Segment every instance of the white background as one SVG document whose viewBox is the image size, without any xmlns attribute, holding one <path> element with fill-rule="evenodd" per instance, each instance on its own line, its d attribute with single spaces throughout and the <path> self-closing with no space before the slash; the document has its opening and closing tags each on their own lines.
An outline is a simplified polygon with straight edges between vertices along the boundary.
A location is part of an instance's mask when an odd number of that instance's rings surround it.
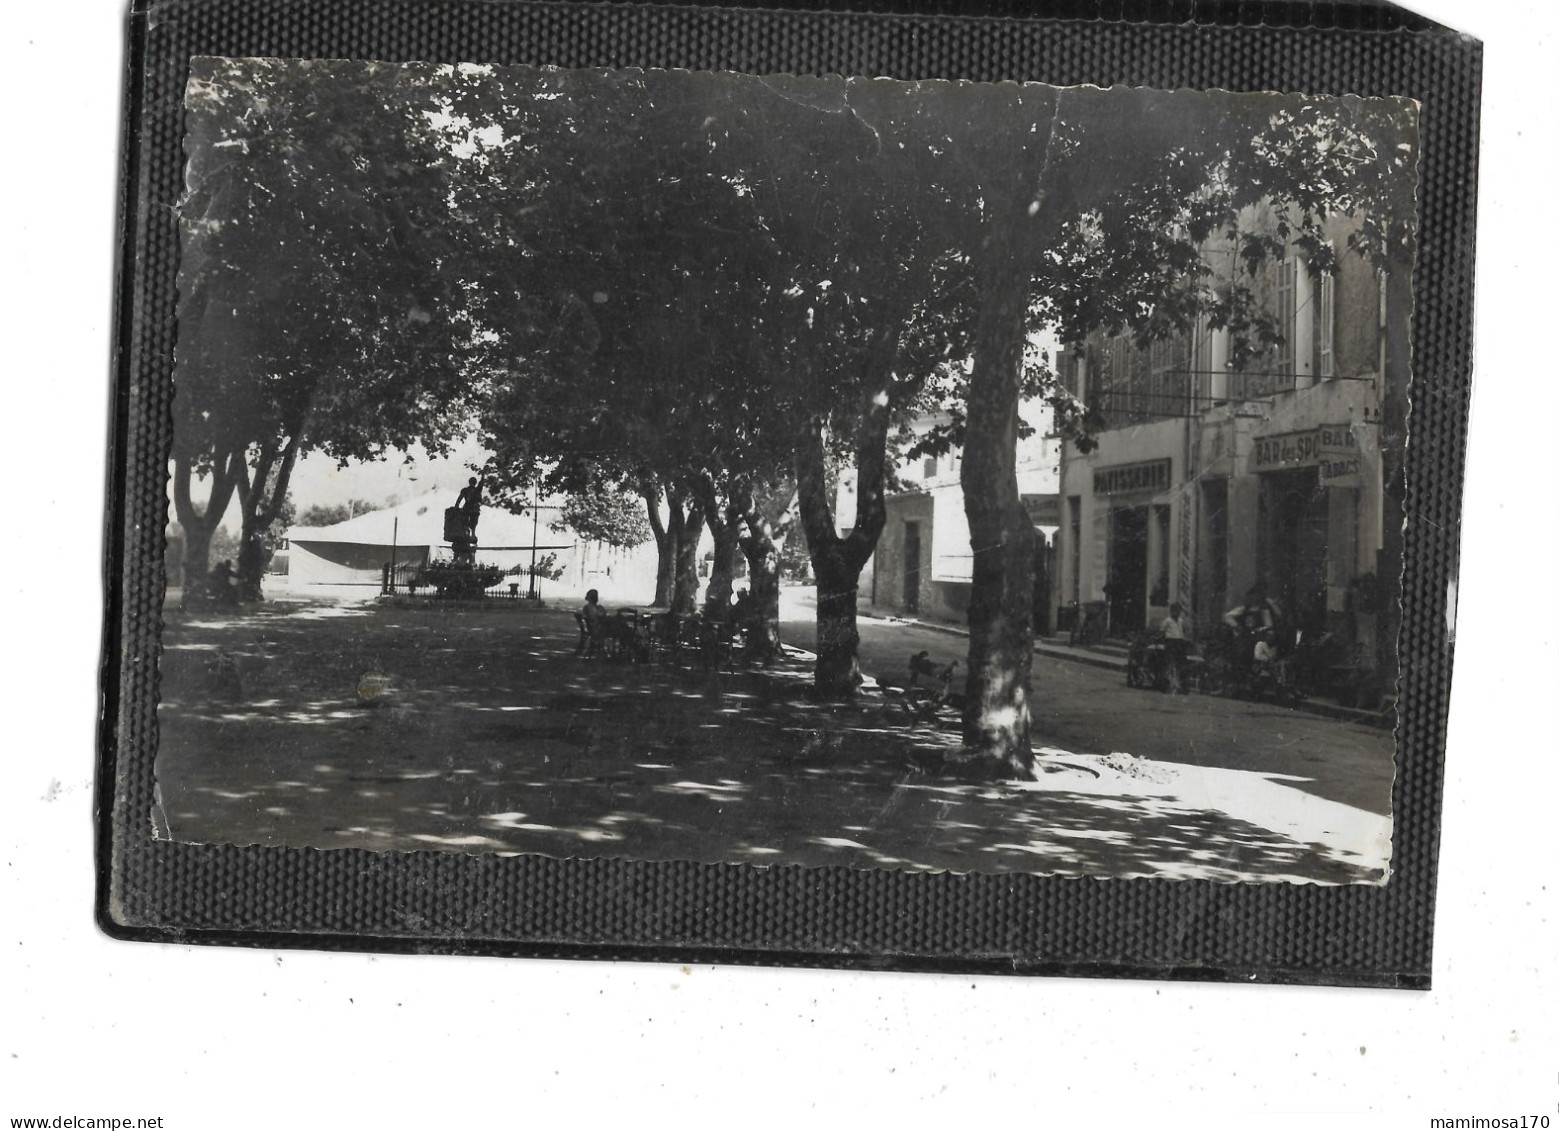
<svg viewBox="0 0 1559 1131">
<path fill-rule="evenodd" d="M 0 796 L 0 1127 L 17 1115 L 160 1115 L 168 1128 L 506 1126 L 589 1125 L 617 1114 L 639 1127 L 677 1122 L 761 1127 L 811 1116 L 826 1126 L 1003 1118 L 1003 1126 L 1073 1125 L 1089 1118 L 1187 1126 L 1427 1127 L 1430 1116 L 1559 1114 L 1553 816 L 1557 793 L 1556 530 L 1555 204 L 1559 199 L 1556 15 L 1547 0 L 1425 0 L 1418 8 L 1487 42 L 1474 430 L 1470 458 L 1432 993 L 1065 980 L 854 974 L 650 965 L 340 955 L 114 943 L 92 924 L 91 785 L 100 622 L 98 516 L 105 478 L 122 18 L 117 0 L 33 1 L 7 10 L 3 146 L 5 374 L 3 636 L 4 733 Z"/>
</svg>

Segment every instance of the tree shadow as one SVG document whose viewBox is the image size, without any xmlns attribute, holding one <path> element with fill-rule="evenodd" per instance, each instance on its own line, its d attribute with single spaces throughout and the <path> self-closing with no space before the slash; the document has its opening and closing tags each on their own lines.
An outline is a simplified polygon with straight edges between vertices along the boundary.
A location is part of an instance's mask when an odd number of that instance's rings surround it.
<svg viewBox="0 0 1559 1131">
<path fill-rule="evenodd" d="M 543 854 L 547 855 L 1114 876 L 1149 875 L 1221 879 L 1280 878 L 1342 884 L 1372 877 L 1367 867 L 1323 845 L 1303 844 L 1249 823 L 1161 796 L 1112 797 L 1071 790 L 934 781 L 916 767 L 958 743 L 953 731 L 905 726 L 879 696 L 844 705 L 812 702 L 804 694 L 811 672 L 804 664 L 780 664 L 764 672 L 712 673 L 692 668 L 579 659 L 571 614 L 549 610 L 491 615 L 397 608 L 342 619 L 284 613 L 235 619 L 189 619 L 167 627 L 162 658 L 158 779 L 162 824 L 174 839 L 218 843 Z"/>
</svg>

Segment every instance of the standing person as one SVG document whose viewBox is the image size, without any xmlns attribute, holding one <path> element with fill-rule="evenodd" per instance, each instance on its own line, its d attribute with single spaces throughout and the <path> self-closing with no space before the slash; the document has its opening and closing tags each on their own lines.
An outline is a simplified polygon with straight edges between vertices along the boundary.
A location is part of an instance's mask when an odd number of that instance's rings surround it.
<svg viewBox="0 0 1559 1131">
<path fill-rule="evenodd" d="M 1183 673 L 1186 659 L 1189 655 L 1190 643 L 1185 623 L 1182 605 L 1177 602 L 1170 604 L 1169 614 L 1160 624 L 1160 634 L 1164 650 L 1170 693 L 1179 693 L 1183 688 Z"/>
<path fill-rule="evenodd" d="M 466 524 L 472 538 L 475 539 L 481 504 L 481 485 L 478 478 L 473 477 L 468 480 L 468 486 L 460 491 L 455 507 L 460 510 L 466 519 Z"/>
<path fill-rule="evenodd" d="M 599 602 L 599 593 L 597 589 L 592 588 L 585 594 L 585 603 L 581 611 L 592 634 L 599 624 L 607 615 Z"/>
<path fill-rule="evenodd" d="M 609 654 L 605 651 L 607 623 L 607 613 L 600 605 L 598 590 L 592 588 L 585 594 L 585 604 L 576 615 L 582 630 L 580 649 L 587 658 L 599 654 Z"/>
</svg>

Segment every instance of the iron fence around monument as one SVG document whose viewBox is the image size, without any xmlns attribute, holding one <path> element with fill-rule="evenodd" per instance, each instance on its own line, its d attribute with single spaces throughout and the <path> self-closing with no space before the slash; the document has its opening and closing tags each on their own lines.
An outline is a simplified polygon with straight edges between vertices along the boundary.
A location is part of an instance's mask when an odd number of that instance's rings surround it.
<svg viewBox="0 0 1559 1131">
<path fill-rule="evenodd" d="M 430 574 L 439 572 L 422 563 L 386 563 L 381 572 L 380 593 L 385 596 L 402 595 L 440 600 L 469 600 L 473 599 L 540 602 L 540 574 L 533 585 L 527 571 L 501 573 L 498 580 L 474 593 L 460 591 L 457 587 L 439 586 Z"/>
</svg>

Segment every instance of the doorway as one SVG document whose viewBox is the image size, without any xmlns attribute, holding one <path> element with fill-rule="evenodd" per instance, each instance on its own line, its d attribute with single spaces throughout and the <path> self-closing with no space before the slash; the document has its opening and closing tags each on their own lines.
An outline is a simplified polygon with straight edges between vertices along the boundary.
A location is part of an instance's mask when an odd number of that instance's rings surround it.
<svg viewBox="0 0 1559 1131">
<path fill-rule="evenodd" d="M 903 607 L 905 611 L 913 613 L 919 610 L 921 545 L 920 523 L 916 521 L 906 521 L 904 526 L 903 545 Z"/>
<path fill-rule="evenodd" d="M 1304 468 L 1263 473 L 1261 478 L 1258 554 L 1259 574 L 1268 594 L 1279 602 L 1292 627 L 1318 632 L 1325 624 L 1329 520 L 1328 491 L 1320 486 L 1317 468 Z"/>
<path fill-rule="evenodd" d="M 1141 631 L 1145 625 L 1145 593 L 1148 579 L 1150 510 L 1147 506 L 1113 507 L 1109 513 L 1109 580 L 1105 588 L 1109 603 L 1109 621 L 1111 634 L 1120 635 Z"/>
</svg>

